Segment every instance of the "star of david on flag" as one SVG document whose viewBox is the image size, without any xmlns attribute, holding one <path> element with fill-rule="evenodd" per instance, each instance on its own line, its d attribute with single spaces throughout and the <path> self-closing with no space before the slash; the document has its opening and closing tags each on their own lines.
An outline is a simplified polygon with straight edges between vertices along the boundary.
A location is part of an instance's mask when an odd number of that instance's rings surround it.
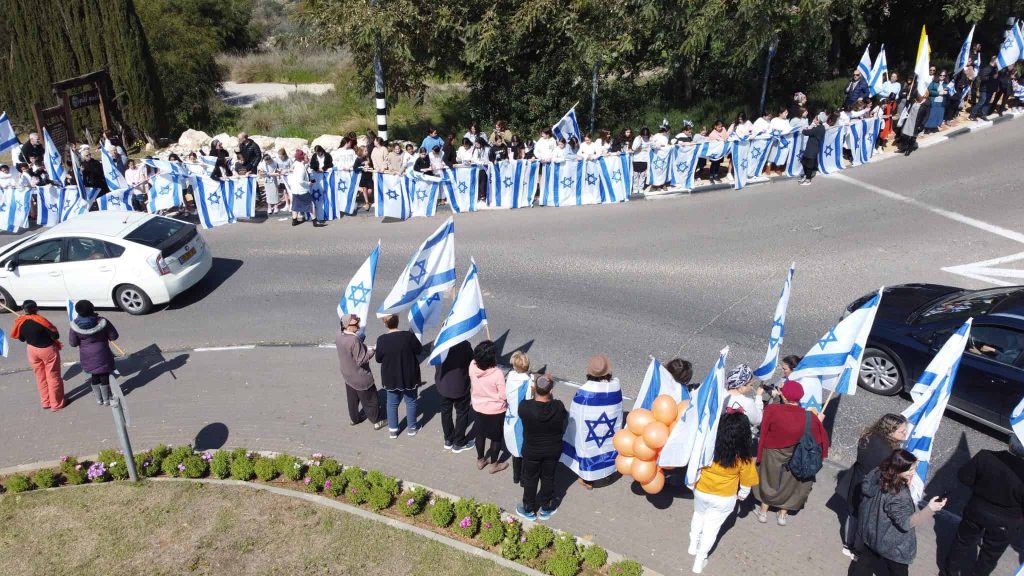
<svg viewBox="0 0 1024 576">
<path fill-rule="evenodd" d="M 412 256 L 390 292 L 381 305 L 377 312 L 378 317 L 384 317 L 391 314 L 396 314 L 411 307 L 418 298 L 442 292 L 455 284 L 456 278 L 454 259 L 455 236 L 453 219 L 449 217 L 442 225 L 423 242 Z M 422 275 L 413 271 L 419 261 L 424 262 Z"/>
<path fill-rule="evenodd" d="M 615 459 L 618 454 L 612 442 L 608 441 L 618 429 L 622 421 L 622 395 L 619 379 L 613 378 L 608 381 L 587 381 L 575 394 L 569 409 L 569 422 L 563 437 L 563 449 L 560 461 L 586 482 L 592 482 L 606 477 L 615 472 Z"/>
<path fill-rule="evenodd" d="M 377 245 L 353 276 L 343 290 L 337 308 L 339 320 L 344 314 L 356 314 L 360 319 L 360 326 L 364 328 L 370 309 L 370 299 L 374 284 L 378 261 L 381 248 L 381 244 L 379 240 Z"/>
<path fill-rule="evenodd" d="M 786 316 L 793 278 L 795 273 L 795 261 L 790 267 L 773 316 L 773 321 L 769 336 L 768 349 L 764 360 L 760 366 L 754 370 L 754 375 L 763 381 L 769 381 L 775 373 L 784 337 Z"/>
</svg>

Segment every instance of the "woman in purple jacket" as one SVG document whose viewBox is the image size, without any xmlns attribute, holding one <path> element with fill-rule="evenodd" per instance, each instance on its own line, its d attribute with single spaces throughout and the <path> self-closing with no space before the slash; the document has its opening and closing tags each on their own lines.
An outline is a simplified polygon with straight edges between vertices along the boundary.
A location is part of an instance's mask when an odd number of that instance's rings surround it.
<svg viewBox="0 0 1024 576">
<path fill-rule="evenodd" d="M 72 322 L 69 338 L 70 347 L 80 347 L 80 365 L 83 371 L 91 375 L 90 383 L 99 405 L 109 405 L 110 393 L 110 374 L 115 370 L 114 357 L 108 343 L 118 339 L 118 332 L 108 320 L 97 315 L 91 302 L 87 300 L 79 300 L 74 307 L 78 317 Z"/>
</svg>

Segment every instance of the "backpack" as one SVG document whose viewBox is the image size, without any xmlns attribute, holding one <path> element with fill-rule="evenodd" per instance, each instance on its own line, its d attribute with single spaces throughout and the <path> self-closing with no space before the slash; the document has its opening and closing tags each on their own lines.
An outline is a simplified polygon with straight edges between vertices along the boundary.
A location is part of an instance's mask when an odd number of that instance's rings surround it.
<svg viewBox="0 0 1024 576">
<path fill-rule="evenodd" d="M 804 433 L 795 447 L 794 451 L 786 465 L 786 467 L 796 479 L 802 482 L 814 480 L 816 473 L 823 467 L 822 449 L 813 436 L 811 430 L 811 421 L 812 415 L 809 411 L 806 415 L 806 423 Z"/>
</svg>

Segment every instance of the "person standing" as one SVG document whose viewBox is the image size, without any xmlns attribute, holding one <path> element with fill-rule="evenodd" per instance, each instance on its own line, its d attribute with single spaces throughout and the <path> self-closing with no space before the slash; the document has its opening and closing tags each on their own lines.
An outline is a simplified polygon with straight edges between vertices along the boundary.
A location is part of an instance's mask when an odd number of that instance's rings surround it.
<svg viewBox="0 0 1024 576">
<path fill-rule="evenodd" d="M 374 356 L 375 350 L 364 345 L 365 333 L 360 330 L 360 318 L 354 314 L 345 314 L 341 319 L 339 328 L 336 334 L 336 346 L 341 372 L 345 383 L 348 409 L 351 425 L 357 425 L 366 419 L 373 423 L 374 430 L 379 430 L 384 426 L 379 413 L 378 393 L 370 367 L 370 361 Z M 362 403 L 362 413 L 359 411 Z"/>
<path fill-rule="evenodd" d="M 845 94 L 844 107 L 851 106 L 859 100 L 869 98 L 869 89 L 866 81 L 862 76 L 861 71 L 858 69 L 853 71 L 853 78 L 848 84 L 845 89 Z"/>
<path fill-rule="evenodd" d="M 30 157 L 41 158 L 45 158 L 45 148 L 38 133 L 33 132 L 29 134 L 28 141 L 21 145 L 20 152 L 20 163 L 28 163 Z M 15 164 L 19 162 L 19 159 L 12 159 Z"/>
<path fill-rule="evenodd" d="M 562 449 L 563 436 L 568 424 L 568 413 L 562 402 L 553 398 L 554 379 L 549 373 L 538 377 L 531 388 L 533 397 L 522 401 L 518 408 L 523 428 L 523 469 L 522 473 L 523 501 L 515 508 L 518 515 L 529 520 L 546 520 L 557 511 L 558 503 L 554 496 L 554 479 Z"/>
<path fill-rule="evenodd" d="M 1010 435 L 1008 450 L 999 451 L 981 450 L 957 472 L 960 482 L 971 489 L 971 497 L 963 512 L 953 545 L 946 560 L 946 576 L 987 576 L 992 573 L 1011 540 L 1018 532 L 1024 520 L 1024 447 L 1015 434 Z M 976 550 L 978 559 L 970 566 Z"/>
<path fill-rule="evenodd" d="M 440 137 L 437 128 L 431 127 L 428 131 L 428 135 L 423 140 L 420 147 L 430 152 L 436 146 L 440 148 L 444 146 L 444 140 Z"/>
<path fill-rule="evenodd" d="M 801 159 L 804 174 L 799 183 L 801 185 L 810 185 L 818 169 L 818 154 L 825 136 L 826 130 L 820 118 L 816 117 L 808 128 L 804 129 L 802 133 L 806 138 L 806 144 Z"/>
<path fill-rule="evenodd" d="M 492 341 L 486 339 L 475 347 L 472 362 L 469 367 L 472 405 L 475 419 L 474 431 L 476 435 L 477 467 L 481 470 L 489 466 L 489 473 L 495 474 L 509 467 L 508 461 L 501 461 L 503 443 L 503 424 L 507 407 L 505 379 L 501 369 L 497 367 L 497 353 Z M 485 450 L 487 440 L 491 440 L 489 448 Z"/>
<path fill-rule="evenodd" d="M 515 351 L 511 357 L 512 370 L 507 374 L 506 385 L 507 414 L 503 425 L 505 447 L 512 456 L 513 480 L 514 484 L 520 484 L 521 479 L 522 463 L 523 428 L 518 412 L 519 405 L 525 400 L 530 398 L 530 391 L 532 379 L 530 372 L 530 361 L 527 355 L 521 351 Z"/>
<path fill-rule="evenodd" d="M 294 153 L 294 160 L 287 181 L 287 186 L 289 190 L 291 199 L 292 226 L 296 226 L 305 220 L 306 214 L 315 211 L 312 201 L 311 186 L 313 182 L 306 164 L 306 156 L 302 149 L 296 149 Z"/>
<path fill-rule="evenodd" d="M 386 410 L 390 439 L 396 439 L 400 431 L 400 422 L 398 416 L 398 404 L 404 400 L 406 408 L 407 436 L 415 436 L 418 430 L 417 423 L 417 389 L 421 382 L 420 369 L 418 356 L 422 351 L 422 346 L 418 338 L 410 331 L 399 331 L 399 317 L 392 313 L 382 319 L 388 332 L 378 337 L 375 353 L 377 362 L 381 364 L 381 380 L 387 394 Z"/>
<path fill-rule="evenodd" d="M 999 87 L 999 80 L 998 76 L 999 68 L 997 56 L 992 56 L 988 65 L 981 69 L 978 76 L 979 96 L 971 110 L 969 120 L 986 120 L 989 112 L 989 106 L 992 99 Z"/>
<path fill-rule="evenodd" d="M 469 341 L 463 341 L 449 349 L 444 360 L 435 370 L 435 387 L 441 398 L 440 417 L 444 440 L 444 449 L 458 453 L 468 450 L 474 446 L 466 438 L 470 412 L 470 388 L 469 367 L 473 359 L 473 350 Z"/>
<path fill-rule="evenodd" d="M 115 371 L 115 359 L 108 343 L 117 340 L 119 336 L 114 326 L 105 318 L 100 317 L 95 313 L 94 306 L 89 300 L 80 300 L 73 305 L 77 316 L 71 324 L 69 336 L 69 346 L 80 348 L 80 366 L 82 371 L 90 375 L 90 384 L 98 405 L 109 405 L 111 396 L 110 375 Z"/>
<path fill-rule="evenodd" d="M 237 137 L 239 154 L 241 154 L 244 164 L 248 173 L 253 174 L 257 172 L 259 163 L 262 157 L 262 153 L 259 145 L 244 132 L 240 132 Z"/>
<path fill-rule="evenodd" d="M 22 305 L 25 313 L 16 319 L 11 333 L 12 337 L 27 344 L 27 357 L 36 377 L 42 408 L 56 412 L 65 407 L 64 385 L 61 373 L 60 351 L 63 346 L 59 339 L 59 333 L 52 323 L 39 314 L 36 302 L 32 300 L 25 300 Z"/>
<path fill-rule="evenodd" d="M 745 364 L 739 364 L 727 375 L 726 390 L 728 395 L 725 400 L 725 407 L 740 410 L 746 415 L 750 423 L 753 438 L 757 438 L 757 432 L 761 424 L 764 406 L 763 395 L 763 389 L 760 385 L 756 386 L 755 396 L 751 398 L 748 394 L 755 389 L 753 371 Z"/>
</svg>

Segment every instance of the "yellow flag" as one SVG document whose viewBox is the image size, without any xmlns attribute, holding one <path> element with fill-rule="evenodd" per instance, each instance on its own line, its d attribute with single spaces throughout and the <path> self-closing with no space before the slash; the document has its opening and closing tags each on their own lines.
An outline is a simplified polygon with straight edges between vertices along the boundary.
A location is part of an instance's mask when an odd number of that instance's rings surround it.
<svg viewBox="0 0 1024 576">
<path fill-rule="evenodd" d="M 917 80 L 917 88 L 918 94 L 922 96 L 927 95 L 928 91 L 928 87 L 933 79 L 929 73 L 930 65 L 930 47 L 926 31 L 925 26 L 922 27 L 914 70 Z"/>
</svg>

